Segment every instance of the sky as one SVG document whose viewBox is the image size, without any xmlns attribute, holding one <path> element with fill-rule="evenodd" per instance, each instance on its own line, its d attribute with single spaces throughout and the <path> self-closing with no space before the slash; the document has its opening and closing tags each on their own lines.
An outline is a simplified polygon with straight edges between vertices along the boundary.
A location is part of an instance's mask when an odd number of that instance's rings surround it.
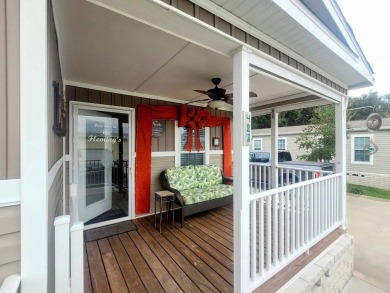
<svg viewBox="0 0 390 293">
<path fill-rule="evenodd" d="M 390 41 L 389 34 L 390 26 L 388 22 L 390 7 L 390 1 L 386 0 L 336 0 L 345 18 L 350 25 L 359 44 L 364 54 L 374 71 L 375 86 L 357 90 L 349 91 L 349 96 L 358 96 L 371 91 L 377 91 L 379 95 L 390 94 Z"/>
</svg>

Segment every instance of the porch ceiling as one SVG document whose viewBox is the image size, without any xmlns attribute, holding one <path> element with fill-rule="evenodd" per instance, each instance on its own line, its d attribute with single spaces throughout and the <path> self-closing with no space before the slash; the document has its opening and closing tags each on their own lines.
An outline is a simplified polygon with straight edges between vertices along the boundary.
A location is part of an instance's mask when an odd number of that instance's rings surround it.
<svg viewBox="0 0 390 293">
<path fill-rule="evenodd" d="M 222 77 L 220 86 L 226 88 L 228 93 L 232 92 L 233 69 L 232 58 L 193 43 L 102 7 L 86 1 L 74 0 L 63 1 L 53 0 L 53 6 L 58 37 L 61 65 L 63 78 L 68 82 L 75 82 L 89 86 L 102 87 L 119 90 L 176 101 L 192 101 L 201 99 L 206 97 L 192 90 L 197 89 L 207 90 L 213 87 L 210 78 L 215 77 Z M 259 113 L 267 112 L 268 105 L 282 105 L 299 102 L 299 108 L 303 108 L 305 103 L 304 97 L 312 95 L 291 85 L 252 71 L 250 81 L 250 90 L 258 94 L 258 98 L 251 98 L 251 106 Z M 312 105 L 313 101 L 311 96 L 307 101 Z M 228 105 L 227 110 L 233 107 Z"/>
</svg>

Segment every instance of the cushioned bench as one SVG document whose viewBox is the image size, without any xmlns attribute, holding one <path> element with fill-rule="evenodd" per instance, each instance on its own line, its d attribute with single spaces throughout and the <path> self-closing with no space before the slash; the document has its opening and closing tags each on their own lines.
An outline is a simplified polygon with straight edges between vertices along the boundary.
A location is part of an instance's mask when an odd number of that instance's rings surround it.
<svg viewBox="0 0 390 293">
<path fill-rule="evenodd" d="M 191 165 L 189 166 L 168 168 L 160 174 L 160 182 L 165 189 L 169 190 L 175 194 L 175 200 L 181 207 L 181 225 L 184 226 L 184 218 L 186 216 L 216 208 L 228 204 L 233 203 L 233 179 L 224 175 L 220 168 L 215 165 Z"/>
</svg>

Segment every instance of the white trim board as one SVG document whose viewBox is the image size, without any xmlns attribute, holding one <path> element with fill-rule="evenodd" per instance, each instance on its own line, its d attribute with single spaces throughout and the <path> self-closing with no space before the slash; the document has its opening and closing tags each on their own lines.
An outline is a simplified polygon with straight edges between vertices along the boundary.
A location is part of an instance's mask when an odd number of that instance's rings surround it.
<svg viewBox="0 0 390 293">
<path fill-rule="evenodd" d="M 165 152 L 152 152 L 151 155 L 152 158 L 161 157 L 175 157 L 175 151 L 167 151 Z"/>
<path fill-rule="evenodd" d="M 250 55 L 250 70 L 269 77 L 294 86 L 305 91 L 330 101 L 333 102 L 340 102 L 343 94 L 332 88 L 296 69 L 262 52 L 253 51 Z"/>
<path fill-rule="evenodd" d="M 9 180 L 0 180 L 0 207 L 2 207 L 20 204 L 21 194 L 21 190 L 20 186 L 21 180 L 19 179 L 13 179 Z"/>
<path fill-rule="evenodd" d="M 50 170 L 48 174 L 47 186 L 48 190 L 50 189 L 55 179 L 55 178 L 60 170 L 63 164 L 63 157 L 61 157 L 53 166 Z"/>
<path fill-rule="evenodd" d="M 21 292 L 36 292 L 47 293 L 49 289 L 49 256 L 48 251 L 50 243 L 48 232 L 53 223 L 49 223 L 47 186 L 48 168 L 48 104 L 49 94 L 48 87 L 50 83 L 48 71 L 50 67 L 48 51 L 49 46 L 48 23 L 48 13 L 51 8 L 48 1 L 40 1 L 20 0 L 20 128 L 21 185 L 21 227 L 20 231 L 21 241 L 21 261 L 20 265 L 21 275 Z"/>
</svg>

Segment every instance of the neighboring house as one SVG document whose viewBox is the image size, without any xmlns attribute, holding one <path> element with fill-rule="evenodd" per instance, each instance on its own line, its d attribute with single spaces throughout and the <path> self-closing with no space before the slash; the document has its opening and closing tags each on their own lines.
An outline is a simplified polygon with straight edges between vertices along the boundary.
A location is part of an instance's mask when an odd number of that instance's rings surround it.
<svg viewBox="0 0 390 293">
<path fill-rule="evenodd" d="M 364 121 L 353 121 L 349 122 L 351 127 L 348 131 L 349 138 L 347 142 L 347 180 L 352 183 L 390 190 L 390 158 L 389 154 L 390 148 L 390 118 L 383 118 L 382 126 L 377 132 L 368 132 Z M 378 148 L 377 153 L 370 155 L 364 148 L 370 141 L 374 142 Z"/>
<path fill-rule="evenodd" d="M 382 128 L 375 132 L 369 132 L 366 127 L 365 120 L 347 122 L 351 126 L 347 131 L 348 135 L 347 146 L 347 180 L 352 183 L 386 189 L 390 190 L 390 158 L 388 155 L 390 148 L 390 118 L 383 118 Z M 305 126 L 293 126 L 289 127 L 279 127 L 278 146 L 278 150 L 287 150 L 291 153 L 293 160 L 297 160 L 299 156 L 305 154 L 307 151 L 299 149 L 296 140 L 302 132 Z M 271 150 L 271 129 L 253 129 L 252 135 L 251 150 Z M 377 152 L 371 156 L 364 148 L 370 141 L 374 142 L 378 148 Z"/>
<path fill-rule="evenodd" d="M 141 1 L 119 0 L 7 0 L 0 3 L 0 283 L 10 274 L 21 274 L 21 293 L 30 292 L 75 292 L 83 283 L 83 234 L 78 238 L 71 237 L 72 258 L 69 254 L 69 220 L 72 231 L 143 217 L 154 213 L 153 194 L 161 188 L 157 175 L 167 167 L 189 164 L 219 164 L 234 180 L 234 288 L 234 292 L 248 292 L 257 288 L 337 229 L 346 230 L 346 153 L 345 144 L 346 119 L 345 112 L 348 90 L 373 85 L 373 72 L 335 0 L 310 1 L 274 0 L 225 1 L 193 0 L 145 0 Z M 248 111 L 253 116 L 273 112 L 273 134 L 277 129 L 278 112 L 335 103 L 336 121 L 337 168 L 335 174 L 284 187 L 283 192 L 279 192 L 278 178 L 273 175 L 272 190 L 252 192 L 249 185 L 249 152 Z M 340 289 L 351 274 L 351 242 L 346 235 L 335 241 L 347 247 L 341 273 L 328 278 L 333 291 Z M 223 78 L 219 86 L 234 95 L 234 104 L 221 102 L 221 96 L 209 95 L 208 104 L 205 95 L 194 91 L 215 88 L 209 80 L 215 77 Z M 89 225 L 88 221 L 113 210 L 115 204 L 125 209 L 114 219 Z M 302 204 L 278 211 L 276 207 L 290 204 L 290 198 Z M 55 219 L 65 227 L 62 234 L 54 228 Z M 313 199 L 318 210 L 308 209 L 307 198 Z M 289 141 L 280 141 L 279 147 L 291 149 Z M 317 198 L 330 200 L 326 206 L 316 202 Z M 276 173 L 278 168 L 273 163 L 268 172 Z M 90 263 L 91 270 L 101 271 L 96 264 Z M 249 90 L 258 96 L 248 98 Z M 319 216 L 328 213 L 327 222 Z M 194 135 L 188 130 L 196 124 Z M 327 243 L 324 253 L 333 246 Z M 170 273 L 159 267 L 166 277 Z M 56 247 L 62 252 L 55 256 Z M 194 118 L 193 108 L 199 116 Z M 119 195 L 124 200 L 118 204 Z"/>
</svg>

